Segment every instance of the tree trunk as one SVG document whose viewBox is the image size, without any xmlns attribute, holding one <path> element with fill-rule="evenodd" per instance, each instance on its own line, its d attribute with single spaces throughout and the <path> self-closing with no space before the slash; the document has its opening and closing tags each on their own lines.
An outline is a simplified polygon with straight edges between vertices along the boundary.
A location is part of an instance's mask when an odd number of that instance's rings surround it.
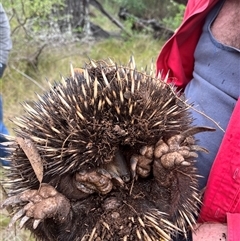
<svg viewBox="0 0 240 241">
<path fill-rule="evenodd" d="M 176 2 L 180 4 L 182 4 L 186 5 L 188 1 L 189 0 L 173 0 Z"/>
</svg>

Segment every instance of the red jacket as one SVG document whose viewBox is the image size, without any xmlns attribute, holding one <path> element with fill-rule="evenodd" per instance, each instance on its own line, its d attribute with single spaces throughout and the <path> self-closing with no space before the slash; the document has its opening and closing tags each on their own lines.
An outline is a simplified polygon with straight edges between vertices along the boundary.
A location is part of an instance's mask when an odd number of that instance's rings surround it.
<svg viewBox="0 0 240 241">
<path fill-rule="evenodd" d="M 210 173 L 201 211 L 200 216 L 201 221 L 211 221 L 226 222 L 228 217 L 229 223 L 237 223 L 233 220 L 238 220 L 238 225 L 240 225 L 240 216 L 236 215 L 232 215 L 232 213 L 240 213 L 240 123 L 239 119 L 240 115 L 240 100 L 238 100 L 223 139 Z M 201 34 L 206 15 L 219 0 L 189 0 L 186 9 L 183 22 L 172 38 L 164 45 L 157 60 L 157 71 L 162 73 L 163 77 L 169 72 L 169 80 L 175 82 L 173 83 L 183 89 L 192 78 L 193 69 L 194 63 L 194 50 Z M 236 235 L 239 235 L 236 240 L 240 241 L 240 232 Z M 236 229 L 240 231 L 240 226 Z"/>
</svg>

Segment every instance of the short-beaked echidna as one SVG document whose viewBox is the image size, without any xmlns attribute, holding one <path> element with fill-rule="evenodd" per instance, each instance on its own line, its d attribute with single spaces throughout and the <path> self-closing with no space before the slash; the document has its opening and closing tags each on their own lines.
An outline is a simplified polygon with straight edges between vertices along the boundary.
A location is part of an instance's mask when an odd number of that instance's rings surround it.
<svg viewBox="0 0 240 241">
<path fill-rule="evenodd" d="M 37 102 L 25 103 L 26 114 L 12 121 L 17 125 L 16 137 L 8 137 L 9 142 L 5 144 L 11 153 L 9 157 L 12 163 L 6 184 L 9 197 L 2 203 L 2 207 L 13 206 L 14 214 L 10 226 L 20 218 L 20 226 L 28 227 L 38 240 L 49 241 L 83 241 L 144 240 L 148 241 L 169 240 L 179 233 L 186 235 L 187 231 L 194 225 L 200 201 L 197 185 L 198 176 L 194 164 L 198 151 L 206 150 L 196 145 L 193 135 L 198 132 L 212 130 L 206 127 L 193 127 L 188 104 L 176 92 L 174 86 L 154 76 L 153 70 L 150 74 L 136 69 L 133 57 L 128 64 L 124 66 L 115 64 L 111 61 L 91 61 L 80 71 L 72 70 L 72 76 L 50 85 L 50 89 L 38 98 Z"/>
</svg>

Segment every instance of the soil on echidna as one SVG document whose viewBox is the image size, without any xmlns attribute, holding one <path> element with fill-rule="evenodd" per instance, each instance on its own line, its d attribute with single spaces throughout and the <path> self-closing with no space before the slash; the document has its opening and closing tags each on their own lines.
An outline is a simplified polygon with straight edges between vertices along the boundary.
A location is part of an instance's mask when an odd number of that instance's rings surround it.
<svg viewBox="0 0 240 241">
<path fill-rule="evenodd" d="M 173 227 L 176 223 L 176 218 L 178 210 L 178 205 L 182 202 L 181 198 L 174 189 L 179 188 L 179 184 L 170 186 L 166 188 L 158 186 L 155 182 L 154 178 L 149 177 L 146 179 L 139 179 L 135 182 L 129 182 L 124 188 L 120 188 L 116 185 L 114 189 L 107 195 L 93 194 L 82 200 L 71 200 L 72 211 L 71 222 L 63 226 L 60 225 L 56 226 L 51 218 L 40 224 L 39 230 L 45 230 L 45 232 L 41 232 L 42 240 L 49 240 L 43 235 L 49 235 L 47 230 L 54 230 L 54 233 L 61 232 L 61 236 L 67 238 L 64 240 L 95 241 L 113 241 L 126 240 L 131 241 L 148 240 L 171 240 L 169 233 L 175 234 L 179 231 L 177 227 Z M 182 174 L 178 174 L 182 181 L 181 186 L 187 185 L 189 181 L 187 176 Z M 186 193 L 181 193 L 184 195 L 190 195 L 185 187 Z M 151 239 L 146 238 L 151 236 Z M 186 182 L 184 185 L 184 179 Z"/>
<path fill-rule="evenodd" d="M 124 188 L 117 188 L 107 195 L 102 195 L 94 194 L 81 201 L 72 202 L 72 206 L 74 213 L 78 213 L 78 217 L 75 221 L 71 223 L 71 232 L 79 237 L 73 240 L 91 240 L 100 241 L 104 240 L 109 241 L 115 241 L 124 240 L 124 239 L 133 241 L 138 240 L 144 240 L 145 235 L 154 236 L 158 241 L 161 236 L 156 230 L 157 228 L 153 221 L 160 227 L 164 232 L 164 225 L 161 227 L 161 219 L 169 219 L 165 212 L 169 213 L 175 210 L 171 210 L 170 202 L 172 201 L 170 195 L 167 191 L 156 189 L 153 180 L 139 180 L 135 183 L 130 183 Z M 46 223 L 46 225 L 51 225 L 51 223 Z M 65 230 L 67 234 L 69 232 Z"/>
</svg>

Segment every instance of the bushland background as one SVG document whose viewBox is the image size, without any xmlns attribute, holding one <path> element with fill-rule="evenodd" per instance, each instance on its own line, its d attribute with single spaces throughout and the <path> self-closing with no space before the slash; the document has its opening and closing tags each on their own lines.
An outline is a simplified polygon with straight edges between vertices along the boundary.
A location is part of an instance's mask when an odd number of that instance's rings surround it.
<svg viewBox="0 0 240 241">
<path fill-rule="evenodd" d="M 75 67 L 82 67 L 89 59 L 105 59 L 109 58 L 118 63 L 126 64 L 131 56 L 134 55 L 138 70 L 154 64 L 162 46 L 176 29 L 180 25 L 187 0 L 87 0 L 4 0 L 2 4 L 10 20 L 13 48 L 10 53 L 8 65 L 3 77 L 0 81 L 0 91 L 3 97 L 4 109 L 4 121 L 12 135 L 14 135 L 14 124 L 10 120 L 25 113 L 21 103 L 37 99 L 35 92 L 40 94 L 48 88 L 46 79 L 51 82 L 60 80 L 61 76 L 66 76 L 70 74 L 70 63 Z M 10 218 L 7 212 L 0 210 L 0 241 L 34 241 L 28 231 L 20 229 L 16 226 L 9 230 L 7 226 Z M 4 169 L 0 168 L 0 179 L 4 179 Z M 0 190 L 0 202 L 5 198 Z"/>
</svg>

